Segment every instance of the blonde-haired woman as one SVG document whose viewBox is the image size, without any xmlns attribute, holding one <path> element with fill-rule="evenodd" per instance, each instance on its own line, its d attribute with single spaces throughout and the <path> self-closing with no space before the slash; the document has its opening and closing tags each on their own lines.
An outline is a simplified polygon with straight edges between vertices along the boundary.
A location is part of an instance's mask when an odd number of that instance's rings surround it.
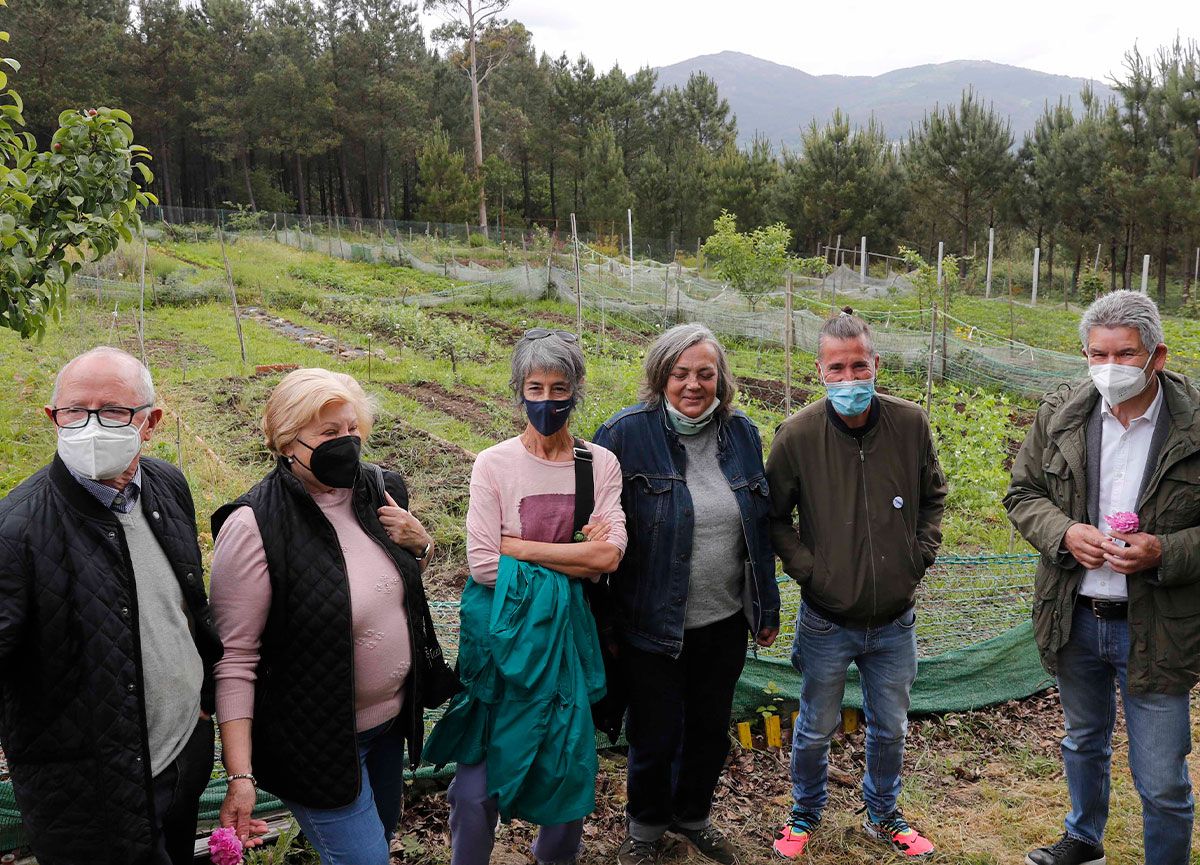
<svg viewBox="0 0 1200 865">
<path fill-rule="evenodd" d="M 388 865 L 390 841 L 401 810 L 405 744 L 413 766 L 420 760 L 424 710 L 447 698 L 458 683 L 444 662 L 433 629 L 421 580 L 434 543 L 420 521 L 407 511 L 407 489 L 400 475 L 361 462 L 360 451 L 373 423 L 373 404 L 353 377 L 320 369 L 299 369 L 284 377 L 269 397 L 262 422 L 266 446 L 278 458 L 274 469 L 246 494 L 213 515 L 212 607 L 226 653 L 217 667 L 217 709 L 229 786 L 220 814 L 222 825 L 233 826 L 245 842 L 260 826 L 250 821 L 258 785 L 286 802 L 325 865 Z"/>
</svg>

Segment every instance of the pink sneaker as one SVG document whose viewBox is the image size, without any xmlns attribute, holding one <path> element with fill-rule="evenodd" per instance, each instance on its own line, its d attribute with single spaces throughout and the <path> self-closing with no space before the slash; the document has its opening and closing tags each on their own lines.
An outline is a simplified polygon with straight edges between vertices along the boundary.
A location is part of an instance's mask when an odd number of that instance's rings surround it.
<svg viewBox="0 0 1200 865">
<path fill-rule="evenodd" d="M 909 858 L 923 858 L 931 856 L 935 851 L 933 844 L 908 824 L 898 809 L 888 817 L 879 821 L 872 820 L 868 814 L 863 825 L 868 836 L 891 847 L 896 851 Z"/>
<path fill-rule="evenodd" d="M 787 824 L 777 833 L 773 845 L 774 852 L 780 857 L 786 859 L 798 859 L 803 853 L 812 835 L 820 821 L 820 816 L 811 812 L 794 809 Z"/>
</svg>

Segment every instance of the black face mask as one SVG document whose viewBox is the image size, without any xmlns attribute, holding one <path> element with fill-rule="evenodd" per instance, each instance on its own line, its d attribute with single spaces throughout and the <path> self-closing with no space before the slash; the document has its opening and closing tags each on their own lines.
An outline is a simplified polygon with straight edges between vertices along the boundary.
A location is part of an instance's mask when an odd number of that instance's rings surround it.
<svg viewBox="0 0 1200 865">
<path fill-rule="evenodd" d="M 348 435 L 326 441 L 314 448 L 297 438 L 298 443 L 312 451 L 309 464 L 305 466 L 319 482 L 333 488 L 352 488 L 359 470 L 361 447 L 361 440 L 358 436 Z"/>
<path fill-rule="evenodd" d="M 541 435 L 548 437 L 559 431 L 567 422 L 575 403 L 574 397 L 561 400 L 553 400 L 531 401 L 527 399 L 523 399 L 529 421 Z"/>
</svg>

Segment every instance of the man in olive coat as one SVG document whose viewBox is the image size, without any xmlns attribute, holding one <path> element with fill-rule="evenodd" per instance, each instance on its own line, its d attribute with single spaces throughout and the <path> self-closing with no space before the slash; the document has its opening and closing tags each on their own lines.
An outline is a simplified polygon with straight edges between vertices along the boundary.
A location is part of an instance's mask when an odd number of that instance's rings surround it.
<svg viewBox="0 0 1200 865">
<path fill-rule="evenodd" d="M 1102 843 L 1107 816 L 1117 688 L 1121 691 L 1128 733 L 1130 769 L 1143 806 L 1144 862 L 1148 865 L 1188 865 L 1194 807 L 1186 760 L 1191 748 L 1189 692 L 1200 677 L 1200 393 L 1186 378 L 1164 370 L 1168 352 L 1157 307 L 1141 293 L 1120 290 L 1097 299 L 1084 314 L 1079 327 L 1091 380 L 1047 395 L 1017 458 L 1004 504 L 1015 527 L 1042 555 L 1037 571 L 1033 615 L 1035 634 L 1045 667 L 1057 677 L 1066 729 L 1062 752 L 1072 807 L 1061 840 L 1028 853 L 1028 865 L 1088 865 L 1105 861 Z"/>
</svg>

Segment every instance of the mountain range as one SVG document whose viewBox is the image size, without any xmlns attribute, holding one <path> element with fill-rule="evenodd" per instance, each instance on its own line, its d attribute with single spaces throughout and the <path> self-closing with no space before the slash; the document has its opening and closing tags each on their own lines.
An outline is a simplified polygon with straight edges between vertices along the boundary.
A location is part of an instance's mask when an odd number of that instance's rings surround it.
<svg viewBox="0 0 1200 865">
<path fill-rule="evenodd" d="M 739 144 L 749 144 L 757 134 L 778 146 L 798 147 L 802 131 L 814 120 L 822 126 L 839 106 L 854 124 L 865 124 L 873 114 L 891 140 L 905 139 L 911 128 L 936 107 L 959 103 L 962 91 L 969 87 L 985 102 L 1010 119 L 1017 147 L 1026 131 L 1031 131 L 1045 104 L 1068 98 L 1078 108 L 1080 91 L 1089 79 L 1050 74 L 996 62 L 963 60 L 899 69 L 876 76 L 816 75 L 739 52 L 727 51 L 693 58 L 656 69 L 660 87 L 683 86 L 692 72 L 703 72 L 713 79 L 737 118 Z M 1095 94 L 1104 101 L 1114 94 L 1104 83 L 1091 81 Z"/>
</svg>

